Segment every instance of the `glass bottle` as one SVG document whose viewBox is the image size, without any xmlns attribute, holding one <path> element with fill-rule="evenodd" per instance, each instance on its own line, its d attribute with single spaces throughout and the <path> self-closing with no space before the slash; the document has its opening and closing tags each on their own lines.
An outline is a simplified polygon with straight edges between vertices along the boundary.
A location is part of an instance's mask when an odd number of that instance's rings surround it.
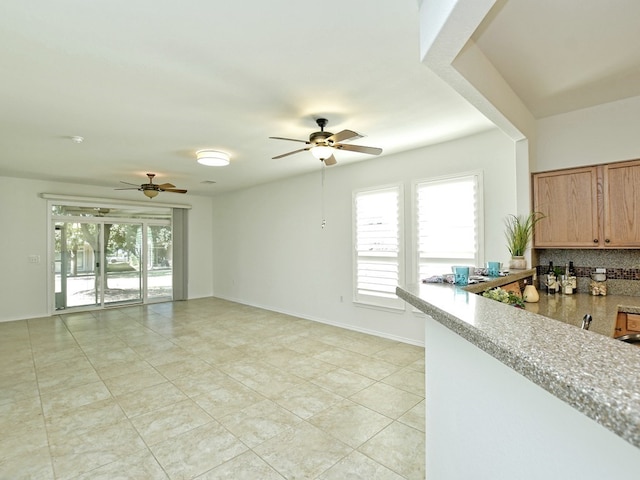
<svg viewBox="0 0 640 480">
<path fill-rule="evenodd" d="M 562 292 L 565 294 L 573 294 L 573 288 L 572 283 L 570 279 L 570 274 L 569 263 L 565 264 L 565 271 L 564 278 L 562 284 Z"/>
<path fill-rule="evenodd" d="M 556 293 L 557 289 L 557 283 L 552 261 L 550 261 L 549 264 L 549 269 L 547 275 L 547 291 L 549 294 Z"/>
<path fill-rule="evenodd" d="M 573 289 L 573 293 L 576 293 L 577 289 L 577 276 L 574 268 L 573 261 L 569 261 L 569 275 L 568 279 L 570 282 Z"/>
</svg>

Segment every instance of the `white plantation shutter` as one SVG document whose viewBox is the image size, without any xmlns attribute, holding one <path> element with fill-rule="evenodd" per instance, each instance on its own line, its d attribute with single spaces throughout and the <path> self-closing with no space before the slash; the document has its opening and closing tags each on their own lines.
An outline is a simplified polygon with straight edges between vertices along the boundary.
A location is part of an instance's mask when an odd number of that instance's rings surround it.
<svg viewBox="0 0 640 480">
<path fill-rule="evenodd" d="M 391 187 L 354 193 L 355 295 L 356 302 L 391 307 L 403 307 L 403 303 L 395 294 L 395 288 L 399 285 L 403 270 L 402 260 L 402 221 L 401 208 L 402 204 L 401 185 Z"/>
<path fill-rule="evenodd" d="M 481 232 L 482 198 L 480 174 L 468 175 L 422 182 L 416 185 L 417 206 L 418 280 L 434 275 L 450 273 L 452 265 L 482 266 L 481 243 Z"/>
</svg>

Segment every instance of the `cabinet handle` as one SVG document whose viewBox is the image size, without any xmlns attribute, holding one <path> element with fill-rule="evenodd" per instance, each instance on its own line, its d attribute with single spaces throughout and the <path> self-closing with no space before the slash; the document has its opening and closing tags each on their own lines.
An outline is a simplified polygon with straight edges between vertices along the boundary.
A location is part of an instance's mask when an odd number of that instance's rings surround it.
<svg viewBox="0 0 640 480">
<path fill-rule="evenodd" d="M 605 243 L 610 243 L 610 239 L 605 239 Z"/>
<path fill-rule="evenodd" d="M 593 243 L 597 243 L 596 244 L 600 241 L 598 239 L 594 239 L 593 242 Z"/>
</svg>

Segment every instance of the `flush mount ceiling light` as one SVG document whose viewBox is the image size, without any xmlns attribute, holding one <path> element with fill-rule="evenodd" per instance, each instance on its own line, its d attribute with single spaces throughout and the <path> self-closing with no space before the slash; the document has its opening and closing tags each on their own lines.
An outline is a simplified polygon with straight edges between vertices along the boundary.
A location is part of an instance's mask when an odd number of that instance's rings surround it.
<svg viewBox="0 0 640 480">
<path fill-rule="evenodd" d="M 212 150 L 201 150 L 196 152 L 197 162 L 203 165 L 208 166 L 225 166 L 229 165 L 230 161 L 230 155 L 224 152 Z"/>
</svg>

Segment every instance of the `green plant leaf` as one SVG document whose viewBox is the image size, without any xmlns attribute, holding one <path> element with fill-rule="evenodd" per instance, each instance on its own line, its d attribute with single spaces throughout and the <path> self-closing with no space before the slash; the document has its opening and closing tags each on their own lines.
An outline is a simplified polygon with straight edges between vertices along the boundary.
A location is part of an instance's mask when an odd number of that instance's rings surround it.
<svg viewBox="0 0 640 480">
<path fill-rule="evenodd" d="M 531 212 L 528 216 L 510 214 L 505 220 L 506 229 L 505 234 L 507 241 L 507 247 L 512 257 L 519 256 L 524 256 L 526 250 L 533 235 L 535 224 L 545 216 L 538 212 Z"/>
<path fill-rule="evenodd" d="M 524 303 L 523 299 L 519 296 L 509 291 L 507 291 L 499 287 L 497 287 L 486 291 L 482 293 L 483 297 L 487 298 L 511 305 L 521 308 L 524 308 Z"/>
</svg>

